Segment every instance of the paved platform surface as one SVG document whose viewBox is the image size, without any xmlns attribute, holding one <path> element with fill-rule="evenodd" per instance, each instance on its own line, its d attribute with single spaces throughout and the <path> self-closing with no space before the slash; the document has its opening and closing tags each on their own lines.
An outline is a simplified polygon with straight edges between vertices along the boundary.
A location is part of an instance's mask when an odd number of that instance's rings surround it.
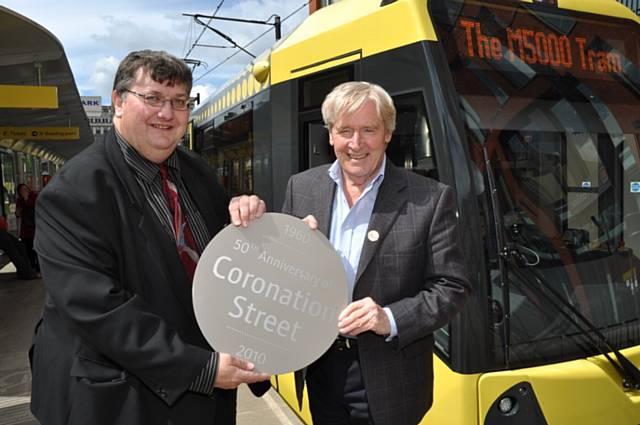
<svg viewBox="0 0 640 425">
<path fill-rule="evenodd" d="M 39 317 L 42 303 L 43 291 L 41 280 L 22 281 L 17 279 L 13 265 L 9 263 L 0 270 L 0 425 L 39 425 L 29 411 L 31 380 L 28 362 L 27 351 L 30 346 L 33 328 Z M 299 425 L 303 423 L 290 411 L 277 393 L 272 389 L 263 397 L 257 398 L 252 395 L 244 384 L 239 390 L 237 425 Z"/>
</svg>

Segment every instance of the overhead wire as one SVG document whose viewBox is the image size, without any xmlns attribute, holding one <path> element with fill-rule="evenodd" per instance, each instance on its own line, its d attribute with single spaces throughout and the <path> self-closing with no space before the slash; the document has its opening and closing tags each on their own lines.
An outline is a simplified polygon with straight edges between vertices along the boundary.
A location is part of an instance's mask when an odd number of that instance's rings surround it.
<svg viewBox="0 0 640 425">
<path fill-rule="evenodd" d="M 188 58 L 189 55 L 197 45 L 200 40 L 204 34 L 207 28 L 208 27 L 204 26 L 201 32 L 196 39 L 192 44 L 191 48 L 189 50 L 184 56 L 184 58 Z M 220 1 L 212 15 L 212 16 L 207 23 L 207 25 L 209 25 L 213 19 L 213 17 L 217 15 L 218 12 L 222 6 L 225 0 L 220 0 Z M 194 25 L 193 22 L 192 20 L 192 25 Z"/>
<path fill-rule="evenodd" d="M 234 57 L 238 54 L 242 52 L 240 49 L 235 52 L 220 62 L 200 76 L 194 79 L 194 83 L 200 80 L 213 71 L 221 66 Z M 280 21 L 283 23 L 291 17 L 297 13 L 305 7 L 307 7 L 312 0 L 309 0 L 303 4 L 288 15 Z M 241 48 L 245 49 L 262 37 L 275 29 L 270 28 L 265 31 L 247 43 Z"/>
</svg>

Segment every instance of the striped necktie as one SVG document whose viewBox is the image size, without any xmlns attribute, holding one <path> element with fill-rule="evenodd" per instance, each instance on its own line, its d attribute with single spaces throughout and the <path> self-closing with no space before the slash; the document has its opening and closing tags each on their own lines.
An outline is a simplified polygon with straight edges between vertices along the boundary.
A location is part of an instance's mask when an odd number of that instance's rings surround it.
<svg viewBox="0 0 640 425">
<path fill-rule="evenodd" d="M 176 246 L 179 257 L 191 282 L 192 282 L 199 257 L 196 243 L 188 223 L 181 210 L 177 188 L 175 184 L 170 179 L 166 164 L 160 164 L 160 171 L 163 191 L 170 211 L 173 217 L 173 229 L 176 241 Z"/>
</svg>

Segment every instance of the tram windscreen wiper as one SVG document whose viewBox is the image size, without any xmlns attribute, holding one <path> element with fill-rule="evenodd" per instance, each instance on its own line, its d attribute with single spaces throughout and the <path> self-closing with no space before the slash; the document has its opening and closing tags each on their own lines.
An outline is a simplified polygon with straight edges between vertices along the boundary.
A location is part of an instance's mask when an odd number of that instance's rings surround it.
<svg viewBox="0 0 640 425">
<path fill-rule="evenodd" d="M 622 384 L 624 388 L 640 390 L 640 370 L 618 350 L 610 344 L 606 337 L 600 332 L 596 326 L 549 284 L 545 277 L 537 269 L 530 267 L 526 268 L 536 277 L 537 282 L 530 276 L 519 268 L 513 267 L 513 271 L 527 284 L 530 289 L 535 291 L 542 296 L 580 332 L 610 363 L 622 378 Z M 524 257 L 515 244 L 508 243 L 502 253 L 514 260 L 521 266 L 529 265 Z M 616 359 L 610 356 L 610 351 L 614 354 Z"/>
</svg>

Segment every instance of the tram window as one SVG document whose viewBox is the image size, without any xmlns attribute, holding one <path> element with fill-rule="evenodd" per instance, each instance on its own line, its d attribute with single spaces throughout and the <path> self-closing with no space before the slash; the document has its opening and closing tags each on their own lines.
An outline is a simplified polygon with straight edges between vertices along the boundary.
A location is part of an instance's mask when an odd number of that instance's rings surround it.
<svg viewBox="0 0 640 425">
<path fill-rule="evenodd" d="M 253 171 L 253 112 L 250 111 L 216 127 L 212 126 L 206 129 L 202 137 L 201 155 L 215 171 L 219 182 L 227 191 L 230 196 L 246 193 L 252 193 L 254 189 Z"/>
<path fill-rule="evenodd" d="M 640 344 L 640 116 L 637 106 L 640 83 L 637 77 L 640 54 L 640 35 L 636 26 L 618 18 L 598 18 L 576 12 L 541 19 L 535 12 L 503 2 L 436 1 L 442 11 L 435 21 L 451 70 L 467 131 L 469 150 L 475 165 L 485 178 L 490 174 L 495 178 L 497 201 L 486 190 L 478 194 L 485 218 L 484 235 L 491 307 L 501 312 L 505 298 L 509 300 L 511 366 L 526 366 L 552 360 L 569 359 L 597 352 L 550 302 L 543 302 L 524 277 L 541 278 L 596 326 L 616 349 Z M 526 258 L 526 265 L 509 271 L 510 293 L 503 295 L 497 260 L 499 248 L 494 240 L 496 230 Z M 521 34 L 535 33 L 536 40 L 561 41 L 565 53 L 557 49 L 534 56 L 522 48 Z M 492 325 L 496 367 L 500 367 L 505 346 L 503 321 Z M 499 208 L 501 229 L 493 229 L 492 207 Z M 490 170 L 486 169 L 483 153 L 490 159 Z"/>
<path fill-rule="evenodd" d="M 407 95 L 397 96 L 393 98 L 397 113 L 396 122 L 396 128 L 386 153 L 390 160 L 396 165 L 437 180 L 438 176 L 436 161 L 433 151 L 425 109 L 421 94 L 414 93 Z"/>
<path fill-rule="evenodd" d="M 327 95 L 333 88 L 342 83 L 353 80 L 353 72 L 351 67 L 346 68 L 342 68 L 308 78 L 301 81 L 301 97 L 300 102 L 301 106 L 301 110 L 315 109 L 320 108 L 322 103 Z"/>
<path fill-rule="evenodd" d="M 573 305 L 581 310 L 597 326 L 610 332 L 620 348 L 639 341 L 617 338 L 622 333 L 638 334 L 638 272 L 640 268 L 640 204 L 632 186 L 640 180 L 640 142 L 636 134 L 570 133 L 523 130 L 496 130 L 491 131 L 496 137 L 491 144 L 493 172 L 496 178 L 507 238 L 519 247 L 530 267 L 536 267 L 547 282 Z M 561 313 L 539 299 L 516 274 L 511 274 L 511 338 L 512 362 L 527 364 L 582 355 L 582 337 L 563 317 Z M 500 278 L 494 267 L 492 272 L 492 298 L 499 302 L 502 296 Z"/>
<path fill-rule="evenodd" d="M 614 340 L 623 332 L 638 335 L 638 272 L 640 268 L 640 202 L 633 190 L 634 183 L 640 181 L 640 141 L 636 134 L 610 135 L 593 132 L 578 134 L 504 130 L 491 131 L 497 137 L 489 139 L 493 170 L 496 180 L 507 239 L 518 246 L 530 267 L 536 267 L 547 282 L 573 305 L 581 310 L 597 326 L 614 334 Z M 582 354 L 582 337 L 564 318 L 561 313 L 539 299 L 516 274 L 511 274 L 511 337 L 512 363 L 528 364 L 566 358 Z M 491 266 L 492 298 L 498 302 L 502 299 L 500 276 L 494 261 Z M 617 338 L 619 347 L 638 342 Z M 498 334 L 498 345 L 502 344 L 502 335 Z"/>
</svg>

